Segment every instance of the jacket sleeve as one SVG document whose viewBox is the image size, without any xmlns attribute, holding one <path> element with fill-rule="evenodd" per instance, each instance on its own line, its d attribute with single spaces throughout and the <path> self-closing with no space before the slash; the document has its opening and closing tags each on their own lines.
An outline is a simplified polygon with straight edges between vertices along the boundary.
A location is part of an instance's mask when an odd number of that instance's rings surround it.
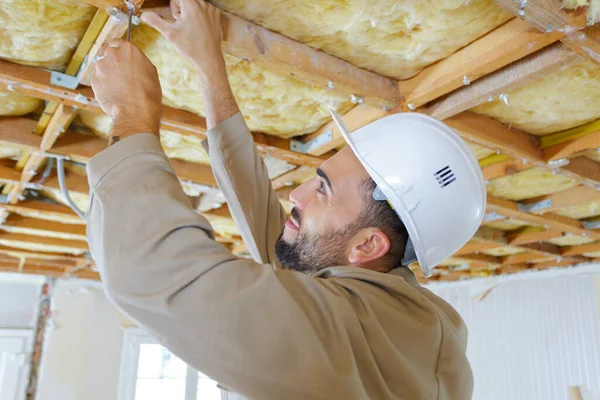
<svg viewBox="0 0 600 400">
<path fill-rule="evenodd" d="M 208 151 L 214 176 L 227 201 L 231 214 L 250 253 L 254 260 L 260 263 L 269 263 L 276 267 L 281 267 L 275 255 L 275 244 L 282 230 L 287 217 L 276 193 L 273 189 L 265 166 L 241 113 L 239 112 L 218 125 L 207 133 Z"/>
<path fill-rule="evenodd" d="M 339 287 L 326 279 L 318 279 L 290 270 L 275 270 L 270 265 L 236 257 L 213 239 L 213 232 L 207 220 L 193 211 L 156 137 L 149 134 L 138 134 L 120 141 L 93 158 L 88 164 L 91 198 L 87 218 L 88 242 L 108 296 L 124 312 L 140 325 L 147 329 L 184 361 L 230 388 L 251 398 L 292 398 L 323 398 L 325 386 L 335 388 L 330 398 L 350 398 L 353 382 L 359 382 L 354 373 L 352 354 L 342 323 L 347 314 Z M 238 145 L 243 147 L 247 142 L 240 138 Z"/>
</svg>

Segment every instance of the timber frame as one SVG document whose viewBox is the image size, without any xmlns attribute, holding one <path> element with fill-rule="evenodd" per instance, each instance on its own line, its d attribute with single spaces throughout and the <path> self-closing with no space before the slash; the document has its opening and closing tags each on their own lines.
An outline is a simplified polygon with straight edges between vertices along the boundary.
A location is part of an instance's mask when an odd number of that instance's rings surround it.
<svg viewBox="0 0 600 400">
<path fill-rule="evenodd" d="M 416 110 L 443 120 L 467 141 L 490 149 L 496 153 L 480 161 L 485 180 L 489 180 L 535 167 L 547 169 L 575 180 L 579 186 L 558 193 L 518 202 L 488 196 L 486 219 L 475 237 L 454 255 L 468 264 L 468 268 L 455 269 L 442 267 L 434 279 L 453 280 L 480 271 L 485 275 L 566 266 L 594 260 L 582 254 L 600 252 L 600 229 L 591 228 L 588 222 L 557 215 L 553 211 L 600 198 L 600 165 L 582 155 L 588 150 L 600 148 L 600 120 L 583 126 L 539 138 L 467 110 L 494 96 L 525 85 L 546 74 L 587 59 L 600 64 L 600 25 L 586 26 L 585 10 L 564 11 L 559 0 L 528 0 L 522 13 L 518 2 L 511 0 L 493 0 L 516 17 L 407 80 L 398 81 L 361 68 L 226 12 L 221 13 L 224 30 L 223 51 L 231 55 L 250 60 L 277 72 L 291 74 L 304 81 L 347 96 L 354 95 L 362 100 L 343 117 L 351 131 L 392 113 Z M 23 197 L 27 189 L 58 188 L 57 178 L 52 175 L 39 184 L 32 180 L 44 167 L 48 154 L 62 155 L 82 164 L 106 147 L 104 141 L 69 128 L 78 109 L 101 110 L 89 85 L 95 64 L 91 61 L 102 55 L 109 40 L 122 36 L 126 29 L 123 0 L 82 0 L 99 8 L 66 70 L 66 74 L 77 77 L 79 85 L 75 90 L 53 85 L 48 71 L 0 60 L 0 87 L 47 100 L 46 107 L 39 121 L 21 117 L 0 117 L 0 141 L 23 149 L 22 158 L 16 162 L 0 161 L 0 184 L 4 185 L 5 202 L 0 207 L 0 270 L 100 279 L 88 255 L 84 223 L 68 207 Z M 295 168 L 272 180 L 272 184 L 281 196 L 286 196 L 299 178 L 314 170 L 345 142 L 331 121 L 315 132 L 296 139 L 304 143 L 320 139 L 304 153 L 293 150 L 293 141 L 257 132 L 252 134 L 260 153 L 292 163 Z M 161 126 L 177 133 L 204 137 L 206 126 L 204 118 L 188 112 L 164 106 Z M 210 167 L 178 160 L 170 161 L 180 180 L 216 187 Z M 25 250 L 9 246 L 14 241 L 81 250 L 77 256 L 62 253 Z M 151 9 L 168 18 L 170 11 L 166 0 L 135 0 L 136 13 Z M 594 243 L 562 247 L 546 242 L 566 235 L 589 237 Z M 512 219 L 528 223 L 528 228 L 506 232 L 486 226 L 495 221 Z M 87 179 L 74 173 L 67 173 L 67 185 L 73 193 L 88 193 Z M 518 249 L 518 255 L 492 256 L 480 252 L 507 246 Z M 217 238 L 236 252 L 245 252 L 241 237 Z M 208 213 L 220 217 L 231 217 L 225 205 Z M 65 238 L 48 237 L 45 232 L 65 234 Z M 58 216 L 62 222 L 51 221 Z"/>
</svg>

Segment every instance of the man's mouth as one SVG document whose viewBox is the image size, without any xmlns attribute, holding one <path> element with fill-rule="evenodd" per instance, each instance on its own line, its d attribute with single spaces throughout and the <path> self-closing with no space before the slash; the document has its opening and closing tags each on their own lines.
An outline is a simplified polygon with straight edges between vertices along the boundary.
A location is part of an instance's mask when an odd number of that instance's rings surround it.
<svg viewBox="0 0 600 400">
<path fill-rule="evenodd" d="M 289 228 L 294 230 L 299 231 L 299 227 L 298 226 L 291 217 L 285 222 L 285 226 Z"/>
</svg>

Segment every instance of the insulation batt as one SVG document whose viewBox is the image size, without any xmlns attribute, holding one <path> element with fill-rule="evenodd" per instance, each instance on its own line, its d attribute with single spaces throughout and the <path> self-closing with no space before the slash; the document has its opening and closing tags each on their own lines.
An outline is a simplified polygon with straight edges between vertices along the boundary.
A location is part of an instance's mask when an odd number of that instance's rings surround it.
<svg viewBox="0 0 600 400">
<path fill-rule="evenodd" d="M 94 15 L 96 8 L 77 0 L 0 0 L 0 57 L 17 63 L 42 67 L 55 70 L 64 70 L 72 54 L 86 31 L 89 24 Z"/>
<path fill-rule="evenodd" d="M 76 255 L 80 255 L 86 252 L 81 249 L 62 246 L 39 244 L 9 240 L 0 239 L 0 245 L 19 249 L 32 251 L 37 252 L 45 252 L 62 253 Z"/>
<path fill-rule="evenodd" d="M 580 219 L 594 217 L 600 215 L 600 201 L 596 200 L 592 200 L 585 203 L 568 207 L 554 211 L 554 213 L 564 216 L 576 219 Z"/>
<path fill-rule="evenodd" d="M 591 239 L 588 237 L 584 237 L 576 235 L 568 235 L 557 238 L 546 240 L 548 242 L 560 246 L 572 246 L 590 243 L 595 241 L 595 239 Z"/>
<path fill-rule="evenodd" d="M 486 187 L 488 194 L 506 199 L 519 201 L 520 200 L 531 198 L 557 192 L 576 186 L 578 182 L 564 176 L 552 174 L 552 172 L 544 169 L 537 168 L 533 168 L 528 170 L 513 174 L 500 177 L 490 181 Z"/>
<path fill-rule="evenodd" d="M 473 108 L 475 112 L 492 117 L 529 133 L 537 135 L 543 135 L 569 129 L 596 120 L 600 117 L 600 67 L 590 61 L 585 61 L 579 64 L 568 67 L 546 76 L 528 85 L 508 93 L 509 105 L 498 99 Z"/>
<path fill-rule="evenodd" d="M 565 0 L 563 4 L 564 8 L 571 9 L 575 9 L 581 7 L 587 6 L 589 7 L 587 12 L 588 16 L 588 21 L 592 23 L 596 23 L 596 22 L 600 21 L 600 0 Z"/>
<path fill-rule="evenodd" d="M 9 91 L 0 91 L 0 115 L 5 116 L 20 116 L 28 114 L 36 110 L 43 104 L 42 100 L 15 92 Z"/>
<path fill-rule="evenodd" d="M 314 131 L 330 120 L 329 108 L 344 113 L 352 107 L 351 98 L 343 97 L 326 88 L 321 88 L 309 85 L 293 77 L 275 74 L 250 62 L 229 56 L 225 56 L 229 78 L 234 94 L 250 130 L 286 137 L 294 136 Z M 155 65 L 158 71 L 163 93 L 163 104 L 204 115 L 204 103 L 201 92 L 200 78 L 193 64 L 178 54 L 175 48 L 158 32 L 146 25 L 139 25 L 132 33 L 132 42 L 139 46 Z"/>
<path fill-rule="evenodd" d="M 448 56 L 457 50 L 510 19 L 512 15 L 497 6 L 490 0 L 323 0 L 310 2 L 293 0 L 210 0 L 216 5 L 246 19 L 339 57 L 361 67 L 392 77 L 403 79 L 413 76 L 426 66 Z"/>
</svg>

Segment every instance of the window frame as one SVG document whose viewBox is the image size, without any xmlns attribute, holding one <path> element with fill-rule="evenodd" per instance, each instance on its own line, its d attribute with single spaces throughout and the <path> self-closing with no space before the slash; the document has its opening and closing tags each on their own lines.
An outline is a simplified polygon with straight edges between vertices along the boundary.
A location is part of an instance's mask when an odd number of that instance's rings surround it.
<svg viewBox="0 0 600 400">
<path fill-rule="evenodd" d="M 142 344 L 160 344 L 158 341 L 144 330 L 136 327 L 134 328 L 129 328 L 124 331 L 122 347 L 117 400 L 134 400 L 136 388 L 139 357 Z M 198 371 L 188 365 L 186 379 L 185 400 L 197 400 Z M 221 390 L 221 400 L 227 400 L 228 396 L 227 392 Z"/>
</svg>

